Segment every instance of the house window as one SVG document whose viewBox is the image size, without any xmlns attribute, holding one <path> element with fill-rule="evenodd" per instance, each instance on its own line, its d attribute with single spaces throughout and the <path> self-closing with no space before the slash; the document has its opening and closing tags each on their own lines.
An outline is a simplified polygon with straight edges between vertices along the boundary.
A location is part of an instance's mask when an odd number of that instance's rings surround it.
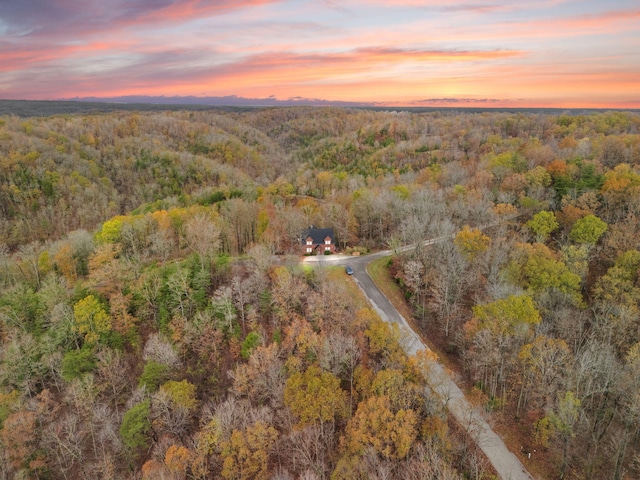
<svg viewBox="0 0 640 480">
<path fill-rule="evenodd" d="M 310 247 L 309 246 L 306 250 L 307 253 L 312 253 L 312 250 L 314 250 Z"/>
<path fill-rule="evenodd" d="M 329 251 L 332 249 L 328 246 L 326 246 L 325 249 L 325 251 Z"/>
<path fill-rule="evenodd" d="M 312 245 L 312 240 L 307 240 L 306 243 L 308 245 Z"/>
<path fill-rule="evenodd" d="M 325 244 L 329 245 L 331 244 L 331 240 L 330 239 L 326 239 L 325 242 Z"/>
</svg>

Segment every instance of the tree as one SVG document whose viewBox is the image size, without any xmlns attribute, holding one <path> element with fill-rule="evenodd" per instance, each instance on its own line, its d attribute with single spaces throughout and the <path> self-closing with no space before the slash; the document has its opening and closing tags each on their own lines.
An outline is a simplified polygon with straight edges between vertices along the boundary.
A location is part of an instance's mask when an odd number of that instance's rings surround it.
<svg viewBox="0 0 640 480">
<path fill-rule="evenodd" d="M 637 197 L 640 190 L 640 175 L 628 164 L 623 163 L 615 166 L 613 170 L 608 171 L 604 176 L 604 183 L 600 190 L 605 204 L 607 217 L 610 221 L 614 222 L 625 217 L 631 201 Z"/>
<path fill-rule="evenodd" d="M 352 454 L 362 455 L 369 446 L 373 447 L 375 451 L 383 457 L 389 459 L 402 459 L 406 457 L 412 447 L 417 435 L 417 425 L 418 417 L 414 411 L 401 409 L 393 413 L 389 399 L 385 396 L 373 396 L 360 403 L 354 416 L 349 422 L 346 429 L 346 441 L 348 451 Z"/>
<path fill-rule="evenodd" d="M 168 371 L 180 367 L 181 362 L 172 344 L 165 338 L 157 333 L 153 333 L 148 338 L 143 351 L 143 359 L 149 362 L 153 361 L 167 367 Z"/>
<path fill-rule="evenodd" d="M 250 332 L 245 338 L 241 346 L 241 355 L 244 360 L 248 359 L 253 351 L 260 344 L 261 340 L 260 335 L 256 332 Z"/>
<path fill-rule="evenodd" d="M 73 251 L 69 242 L 65 242 L 59 246 L 54 256 L 54 260 L 57 268 L 71 286 L 77 277 L 76 260 L 73 256 Z"/>
<path fill-rule="evenodd" d="M 291 461 L 293 471 L 306 471 L 301 478 L 308 478 L 311 472 L 319 478 L 326 478 L 331 456 L 334 451 L 336 441 L 335 430 L 328 429 L 323 433 L 320 427 L 315 425 L 311 425 L 300 429 L 293 429 L 285 439 L 284 449 Z"/>
<path fill-rule="evenodd" d="M 532 219 L 527 222 L 526 225 L 536 236 L 536 241 L 541 243 L 545 242 L 554 231 L 558 229 L 559 225 L 553 212 L 547 211 L 541 211 L 533 216 Z"/>
<path fill-rule="evenodd" d="M 37 334 L 41 333 L 45 308 L 41 296 L 26 284 L 22 283 L 6 290 L 0 298 L 0 318 L 6 325 L 15 327 L 24 332 L 28 332 Z"/>
<path fill-rule="evenodd" d="M 141 387 L 144 386 L 146 390 L 152 392 L 158 389 L 159 385 L 165 381 L 169 371 L 169 367 L 153 360 L 150 360 L 145 363 L 142 373 L 137 384 Z"/>
<path fill-rule="evenodd" d="M 345 414 L 346 400 L 345 392 L 340 387 L 340 380 L 331 373 L 323 371 L 318 366 L 312 365 L 303 372 L 296 372 L 287 380 L 284 392 L 284 402 L 299 419 L 298 425 L 302 427 L 314 423 L 319 423 L 322 429 L 326 422 L 333 423 L 336 418 Z"/>
<path fill-rule="evenodd" d="M 115 243 L 120 240 L 123 225 L 131 219 L 129 217 L 120 215 L 112 218 L 104 222 L 100 230 L 95 237 L 99 243 Z"/>
<path fill-rule="evenodd" d="M 483 234 L 480 229 L 473 229 L 466 225 L 455 237 L 454 242 L 463 255 L 470 261 L 477 257 L 480 254 L 486 251 L 490 246 L 491 241 L 489 237 Z"/>
<path fill-rule="evenodd" d="M 166 466 L 169 471 L 180 478 L 186 478 L 187 470 L 191 464 L 192 452 L 188 449 L 182 446 L 175 445 L 171 445 L 166 452 L 164 461 Z"/>
<path fill-rule="evenodd" d="M 581 244 L 595 245 L 603 234 L 607 231 L 608 225 L 595 215 L 590 214 L 576 221 L 573 226 L 569 234 L 569 239 L 576 243 Z"/>
<path fill-rule="evenodd" d="M 111 296 L 109 301 L 110 305 L 110 311 L 112 319 L 112 323 L 113 329 L 119 334 L 125 336 L 132 336 L 135 332 L 135 326 L 137 319 L 129 313 L 129 307 L 132 296 L 130 295 L 124 295 L 120 292 L 116 292 Z"/>
<path fill-rule="evenodd" d="M 198 403 L 196 396 L 197 387 L 186 380 L 180 381 L 169 381 L 165 383 L 160 387 L 160 391 L 167 393 L 175 405 L 186 409 L 190 412 L 194 410 Z"/>
<path fill-rule="evenodd" d="M 619 255 L 614 265 L 608 269 L 606 274 L 596 280 L 593 290 L 593 296 L 597 322 L 595 322 L 596 331 L 623 354 L 634 343 L 640 339 L 638 335 L 637 323 L 640 301 L 640 287 L 638 283 L 640 276 L 640 252 L 636 250 L 631 250 Z"/>
<path fill-rule="evenodd" d="M 404 352 L 400 344 L 400 331 L 399 327 L 396 323 L 390 324 L 384 322 L 377 317 L 372 317 L 368 323 L 367 328 L 364 333 L 369 341 L 369 350 L 372 355 L 379 356 L 383 363 L 390 364 L 401 363 L 405 356 Z"/>
<path fill-rule="evenodd" d="M 0 431 L 0 440 L 9 460 L 11 467 L 16 470 L 23 468 L 29 469 L 31 464 L 35 465 L 39 464 L 42 459 L 38 457 L 37 448 L 37 417 L 35 412 L 20 410 L 9 415 L 4 422 L 3 427 Z"/>
<path fill-rule="evenodd" d="M 206 259 L 210 257 L 217 252 L 220 246 L 220 233 L 210 216 L 204 213 L 199 213 L 187 221 L 184 226 L 185 236 L 188 245 L 198 256 L 202 269 L 204 269 Z"/>
<path fill-rule="evenodd" d="M 28 396 L 40 390 L 50 370 L 44 360 L 47 346 L 44 342 L 38 340 L 28 333 L 20 335 L 14 335 L 3 344 L 0 350 L 0 384 L 6 385 L 10 388 L 18 389 Z"/>
<path fill-rule="evenodd" d="M 255 404 L 262 404 L 266 402 L 278 407 L 282 405 L 284 388 L 286 377 L 284 365 L 279 356 L 280 351 L 276 342 L 269 345 L 259 345 L 250 356 L 247 363 L 238 365 L 233 373 L 233 390 L 237 395 L 246 396 Z"/>
<path fill-rule="evenodd" d="M 78 301 L 74 306 L 75 327 L 74 330 L 78 333 L 84 336 L 85 341 L 89 344 L 94 344 L 103 336 L 111 331 L 111 319 L 99 301 L 93 295 L 89 295 L 83 299 Z"/>
<path fill-rule="evenodd" d="M 560 469 L 560 478 L 564 477 L 565 471 L 567 466 L 569 445 L 571 441 L 575 436 L 575 429 L 579 420 L 581 401 L 577 398 L 573 392 L 570 391 L 559 397 L 556 409 L 548 411 L 546 416 L 536 423 L 536 428 L 538 437 L 544 446 L 549 446 L 549 439 L 554 439 L 560 443 L 562 454 L 562 459 Z"/>
<path fill-rule="evenodd" d="M 223 460 L 223 465 L 221 474 L 223 478 L 236 480 L 261 479 L 268 479 L 268 461 L 270 451 L 278 437 L 278 433 L 273 427 L 259 421 L 243 430 L 234 430 L 229 440 L 221 442 L 221 456 Z"/>
<path fill-rule="evenodd" d="M 410 409 L 418 407 L 422 402 L 422 388 L 406 379 L 402 371 L 397 369 L 387 368 L 377 372 L 371 384 L 371 392 L 375 395 L 380 397 L 385 396 L 388 400 L 393 411 L 397 411 L 403 409 Z"/>
<path fill-rule="evenodd" d="M 563 262 L 557 259 L 555 254 L 545 245 L 537 243 L 532 245 L 528 244 L 520 245 L 516 251 L 516 257 L 509 270 L 520 284 L 534 294 L 539 294 L 551 289 L 556 289 L 570 297 L 576 305 L 582 305 L 582 297 L 580 287 L 581 281 L 579 276 L 571 272 Z"/>
<path fill-rule="evenodd" d="M 151 437 L 150 402 L 148 399 L 131 407 L 124 415 L 119 432 L 124 444 L 129 448 L 133 450 L 137 450 L 147 446 Z"/>
<path fill-rule="evenodd" d="M 583 283 L 586 279 L 589 268 L 589 250 L 588 246 L 583 244 L 584 245 L 565 245 L 562 247 L 560 252 L 562 260 L 566 265 L 569 271 L 574 274 L 578 275 Z"/>
<path fill-rule="evenodd" d="M 511 335 L 525 335 L 529 332 L 531 327 L 540 323 L 541 317 L 531 297 L 527 295 L 510 295 L 509 297 L 497 300 L 488 304 L 473 306 L 473 313 L 479 320 L 480 328 L 484 328 L 504 334 Z"/>
<path fill-rule="evenodd" d="M 512 295 L 506 298 L 497 300 L 488 304 L 473 307 L 474 318 L 465 325 L 466 334 L 472 339 L 472 347 L 469 353 L 470 363 L 473 370 L 475 380 L 481 383 L 486 393 L 490 396 L 492 401 L 497 400 L 506 401 L 507 386 L 516 365 L 516 355 L 519 348 L 532 334 L 532 327 L 540 323 L 541 317 L 531 297 L 527 295 Z"/>
<path fill-rule="evenodd" d="M 425 278 L 431 297 L 429 301 L 429 305 L 444 329 L 445 336 L 449 336 L 452 324 L 460 318 L 460 307 L 471 282 L 472 277 L 469 273 L 469 261 L 452 242 L 441 242 L 431 247 L 432 251 L 431 256 L 435 265 L 431 268 L 427 268 Z"/>
<path fill-rule="evenodd" d="M 70 381 L 94 370 L 96 366 L 96 359 L 91 348 L 81 348 L 83 349 L 68 351 L 63 357 L 61 374 L 64 379 L 70 382 Z"/>
<path fill-rule="evenodd" d="M 520 361 L 522 365 L 523 377 L 520 397 L 518 403 L 518 408 L 526 405 L 529 396 L 539 399 L 540 406 L 545 409 L 551 400 L 556 398 L 558 390 L 564 385 L 565 378 L 569 375 L 572 357 L 567 344 L 563 340 L 555 339 L 541 335 L 536 337 L 534 341 L 523 346 L 518 355 Z"/>
</svg>

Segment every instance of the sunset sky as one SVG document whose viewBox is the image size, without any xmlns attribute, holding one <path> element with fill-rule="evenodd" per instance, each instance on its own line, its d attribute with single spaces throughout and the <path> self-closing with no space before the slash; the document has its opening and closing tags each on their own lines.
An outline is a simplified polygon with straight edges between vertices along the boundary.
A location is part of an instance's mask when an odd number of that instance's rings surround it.
<svg viewBox="0 0 640 480">
<path fill-rule="evenodd" d="M 342 101 L 372 102 L 391 105 L 640 108 L 640 0 L 467 0 L 459 4 L 444 0 L 291 0 L 0 0 L 0 99 L 54 99 L 95 96 L 106 97 L 129 95 L 274 97 L 281 100 L 298 97 Z"/>
</svg>

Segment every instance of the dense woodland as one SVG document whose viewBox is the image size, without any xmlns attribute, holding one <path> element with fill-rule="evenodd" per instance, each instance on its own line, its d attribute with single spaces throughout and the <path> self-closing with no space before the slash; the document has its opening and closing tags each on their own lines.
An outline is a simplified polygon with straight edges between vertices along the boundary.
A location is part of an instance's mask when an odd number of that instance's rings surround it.
<svg viewBox="0 0 640 480">
<path fill-rule="evenodd" d="M 312 224 L 335 229 L 342 253 L 417 244 L 418 248 L 393 256 L 388 266 L 414 312 L 414 321 L 457 369 L 479 407 L 546 459 L 542 478 L 640 478 L 640 115 L 629 111 L 586 114 L 396 112 L 298 107 L 231 111 L 121 112 L 0 119 L 0 478 L 193 479 L 425 479 L 490 478 L 490 469 L 447 417 L 441 402 L 425 390 L 431 355 L 408 358 L 401 349 L 401 333 L 379 320 L 343 272 L 327 268 L 306 269 L 299 266 L 297 242 L 302 230 Z M 436 236 L 444 240 L 424 248 L 419 242 Z"/>
</svg>

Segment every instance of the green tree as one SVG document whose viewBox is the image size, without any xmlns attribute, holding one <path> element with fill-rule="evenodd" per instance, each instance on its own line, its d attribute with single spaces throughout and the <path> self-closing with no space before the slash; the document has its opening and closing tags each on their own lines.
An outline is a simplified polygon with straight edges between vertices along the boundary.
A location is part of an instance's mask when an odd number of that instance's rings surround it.
<svg viewBox="0 0 640 480">
<path fill-rule="evenodd" d="M 569 234 L 569 239 L 575 243 L 582 244 L 595 245 L 608 228 L 607 224 L 595 215 L 590 214 L 576 221 Z"/>
<path fill-rule="evenodd" d="M 511 335 L 520 334 L 528 332 L 533 325 L 537 325 L 541 320 L 540 314 L 536 308 L 532 298 L 527 295 L 512 295 L 504 299 L 500 299 L 485 305 L 478 305 L 473 307 L 473 312 L 476 318 L 478 318 L 480 328 L 485 328 L 491 331 L 506 335 Z"/>
<path fill-rule="evenodd" d="M 140 387 L 145 386 L 148 391 L 155 391 L 161 383 L 165 381 L 169 371 L 169 367 L 153 360 L 148 360 L 145 364 L 143 371 L 139 379 L 138 384 Z"/>
<path fill-rule="evenodd" d="M 541 242 L 545 242 L 553 232 L 557 230 L 559 226 L 554 213 L 549 211 L 541 211 L 534 215 L 525 225 L 536 235 L 536 241 Z"/>
<path fill-rule="evenodd" d="M 532 245 L 524 244 L 517 249 L 515 261 L 510 266 L 510 270 L 517 282 L 532 293 L 540 294 L 550 289 L 556 289 L 567 295 L 578 305 L 582 305 L 581 287 L 581 280 L 579 276 L 571 272 L 563 262 L 557 259 L 555 254 L 543 244 L 537 243 Z"/>
<path fill-rule="evenodd" d="M 45 312 L 45 306 L 40 296 L 32 288 L 22 282 L 16 286 L 6 290 L 0 298 L 0 320 L 11 326 L 16 327 L 24 332 L 29 332 L 36 335 L 42 333 L 43 316 Z"/>
<path fill-rule="evenodd" d="M 129 448 L 136 450 L 147 446 L 150 439 L 151 432 L 150 409 L 150 401 L 146 400 L 131 407 L 124 415 L 122 423 L 119 432 L 125 445 Z"/>
<path fill-rule="evenodd" d="M 83 349 L 69 351 L 64 355 L 62 363 L 62 375 L 65 380 L 70 381 L 94 370 L 96 366 L 96 359 L 91 348 L 81 348 Z"/>
<path fill-rule="evenodd" d="M 244 360 L 248 359 L 255 348 L 260 344 L 261 340 L 260 335 L 256 332 L 250 332 L 245 338 L 241 346 L 241 355 Z"/>
</svg>

